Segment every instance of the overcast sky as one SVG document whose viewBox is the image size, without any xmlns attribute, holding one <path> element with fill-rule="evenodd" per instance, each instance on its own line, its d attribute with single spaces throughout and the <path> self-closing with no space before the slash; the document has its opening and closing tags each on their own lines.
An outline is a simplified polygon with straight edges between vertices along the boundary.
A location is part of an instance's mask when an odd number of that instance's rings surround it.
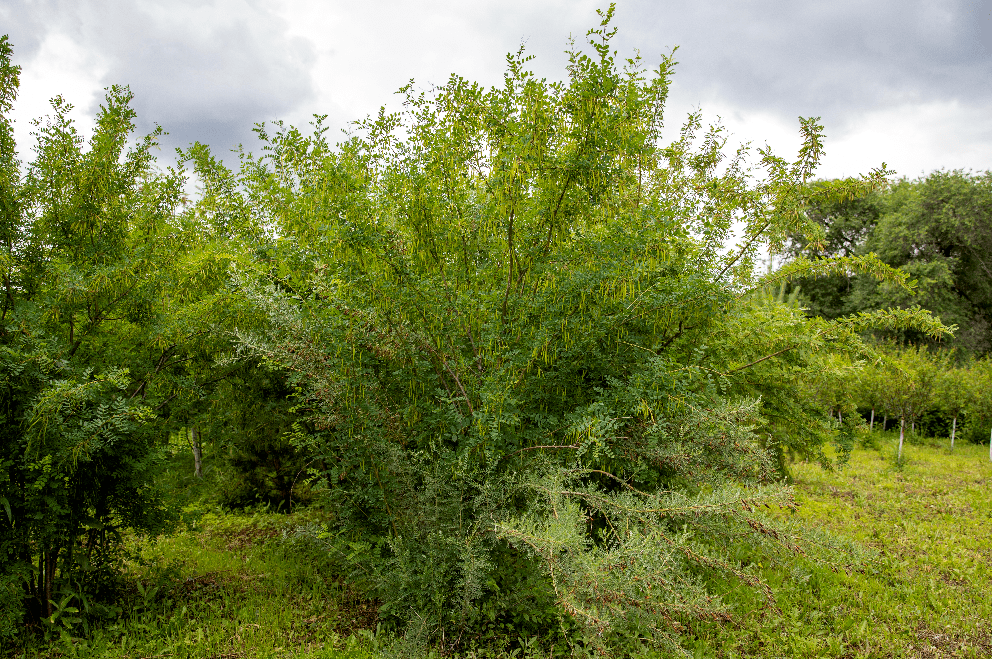
<svg viewBox="0 0 992 659">
<path fill-rule="evenodd" d="M 421 87 L 444 82 L 451 72 L 491 86 L 502 81 L 505 54 L 525 42 L 538 75 L 563 78 L 567 40 L 597 23 L 596 10 L 607 2 L 583 0 L 418 1 L 406 0 L 4 0 L 0 5 L 0 34 L 8 33 L 24 72 L 15 118 L 22 157 L 26 157 L 30 119 L 48 113 L 48 99 L 59 93 L 76 106 L 76 117 L 85 129 L 110 84 L 131 85 L 141 133 L 160 123 L 169 133 L 166 150 L 200 140 L 222 155 L 241 142 L 253 149 L 252 123 L 280 119 L 303 125 L 313 113 L 327 114 L 335 127 L 398 103 L 393 91 L 413 77 Z M 885 162 L 899 174 L 914 177 L 939 168 L 992 169 L 992 0 L 620 0 L 615 21 L 622 57 L 638 49 L 649 65 L 678 45 L 676 73 L 667 117 L 673 128 L 695 107 L 711 121 L 719 115 L 738 140 L 771 145 L 781 156 L 794 154 L 799 116 L 821 116 L 828 137 L 821 176 L 854 175 Z"/>
</svg>

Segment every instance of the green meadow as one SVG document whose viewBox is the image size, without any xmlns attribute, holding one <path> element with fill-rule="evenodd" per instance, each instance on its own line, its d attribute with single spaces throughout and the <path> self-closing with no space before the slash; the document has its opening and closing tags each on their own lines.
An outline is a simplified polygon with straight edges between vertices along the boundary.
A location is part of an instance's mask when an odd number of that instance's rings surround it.
<svg viewBox="0 0 992 659">
<path fill-rule="evenodd" d="M 909 444 L 901 467 L 894 458 L 895 434 L 875 434 L 877 448 L 855 449 L 847 466 L 828 472 L 815 464 L 796 462 L 790 466 L 799 505 L 793 514 L 809 525 L 851 542 L 864 558 L 865 569 L 842 572 L 812 565 L 797 556 L 794 563 L 760 566 L 761 573 L 775 591 L 775 606 L 732 583 L 712 584 L 733 610 L 732 621 L 698 624 L 687 647 L 695 657 L 986 657 L 992 654 L 992 635 L 986 622 L 992 617 L 991 467 L 987 447 L 965 444 L 951 451 L 939 440 Z M 183 531 L 154 538 L 128 537 L 124 583 L 127 611 L 116 623 L 84 633 L 69 623 L 59 637 L 13 655 L 22 658 L 64 657 L 240 659 L 245 658 L 360 658 L 416 656 L 452 656 L 441 643 L 425 644 L 392 635 L 377 622 L 376 602 L 367 599 L 345 572 L 348 547 L 325 536 L 320 510 L 313 508 L 291 514 L 211 512 L 190 503 Z M 456 653 L 465 657 L 553 657 L 564 652 L 540 638 L 522 638 L 494 633 Z"/>
</svg>

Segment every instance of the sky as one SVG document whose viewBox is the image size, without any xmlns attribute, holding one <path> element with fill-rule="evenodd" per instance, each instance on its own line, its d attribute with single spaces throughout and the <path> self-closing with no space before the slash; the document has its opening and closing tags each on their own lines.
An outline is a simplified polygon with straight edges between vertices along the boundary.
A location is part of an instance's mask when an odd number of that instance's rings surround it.
<svg viewBox="0 0 992 659">
<path fill-rule="evenodd" d="M 85 135 L 109 84 L 128 84 L 134 93 L 138 132 L 147 133 L 158 123 L 170 134 L 161 143 L 164 158 L 198 140 L 227 158 L 238 144 L 255 150 L 253 124 L 278 119 L 303 127 L 314 114 L 328 114 L 327 123 L 338 129 L 385 107 L 398 109 L 397 89 L 413 78 L 420 89 L 445 82 L 451 73 L 491 86 L 502 82 L 506 53 L 525 45 L 534 72 L 549 79 L 563 79 L 569 37 L 580 42 L 606 1 L 574 0 L 405 0 L 4 0 L 0 5 L 0 34 L 8 34 L 22 72 L 15 127 L 22 158 L 29 158 L 31 119 L 50 112 L 49 100 L 58 93 L 75 106 L 73 113 Z M 688 112 L 700 109 L 706 122 L 722 122 L 737 141 L 770 146 L 779 156 L 793 156 L 799 145 L 798 116 L 819 116 L 826 132 L 826 154 L 817 173 L 824 177 L 853 176 L 885 163 L 899 175 L 914 178 L 938 169 L 992 170 L 992 0 L 619 0 L 614 23 L 619 31 L 614 41 L 622 58 L 639 52 L 650 67 L 678 45 L 676 71 L 666 115 L 672 138 Z"/>
</svg>

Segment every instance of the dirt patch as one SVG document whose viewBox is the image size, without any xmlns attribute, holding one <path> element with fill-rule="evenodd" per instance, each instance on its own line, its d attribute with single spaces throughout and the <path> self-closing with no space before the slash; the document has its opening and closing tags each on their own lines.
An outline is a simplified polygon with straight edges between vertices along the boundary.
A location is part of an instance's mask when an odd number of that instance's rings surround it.
<svg viewBox="0 0 992 659">
<path fill-rule="evenodd" d="M 976 635 L 965 634 L 958 632 L 939 632 L 931 629 L 921 622 L 917 627 L 916 632 L 917 644 L 912 645 L 910 656 L 922 659 L 941 659 L 947 657 L 980 656 L 992 656 L 992 638 L 988 634 Z"/>
</svg>

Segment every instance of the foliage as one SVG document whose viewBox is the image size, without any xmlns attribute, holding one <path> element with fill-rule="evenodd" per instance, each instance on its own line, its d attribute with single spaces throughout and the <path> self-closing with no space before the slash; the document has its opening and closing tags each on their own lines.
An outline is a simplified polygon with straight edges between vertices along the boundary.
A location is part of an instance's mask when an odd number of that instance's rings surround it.
<svg viewBox="0 0 992 659">
<path fill-rule="evenodd" d="M 887 189 L 846 200 L 827 193 L 809 210 L 810 218 L 824 229 L 821 238 L 811 240 L 795 235 L 788 250 L 792 256 L 803 254 L 815 259 L 834 256 L 876 254 L 884 263 L 900 269 L 915 282 L 913 292 L 903 291 L 855 273 L 801 279 L 802 299 L 812 314 L 829 318 L 896 305 L 902 307 L 921 306 L 942 319 L 946 324 L 961 327 L 949 344 L 970 353 L 985 354 L 992 346 L 992 295 L 987 257 L 992 245 L 992 176 L 989 172 L 972 174 L 957 170 L 935 172 L 919 180 L 899 179 Z M 885 336 L 916 342 L 927 342 L 927 338 L 913 331 L 889 333 Z M 818 190 L 831 191 L 843 184 L 839 181 L 815 183 Z"/>
<path fill-rule="evenodd" d="M 791 506 L 791 491 L 780 485 L 782 444 L 819 459 L 825 437 L 817 411 L 787 391 L 820 364 L 815 355 L 835 345 L 861 351 L 859 333 L 874 326 L 911 327 L 939 336 L 947 330 L 922 312 L 879 312 L 831 321 L 805 319 L 795 307 L 754 298 L 752 291 L 807 273 L 813 263 L 755 280 L 754 266 L 760 245 L 777 246 L 804 225 L 809 179 L 822 150 L 820 125 L 802 120 L 804 145 L 794 163 L 759 150 L 764 177 L 757 177 L 745 148 L 727 159 L 721 127 L 703 130 L 699 114 L 691 115 L 674 142 L 662 146 L 663 108 L 674 63 L 669 56 L 649 75 L 637 57 L 620 63 L 611 47 L 611 8 L 587 35 L 591 51 L 571 50 L 566 83 L 538 80 L 521 52 L 508 56 L 504 87 L 487 90 L 456 76 L 429 93 L 403 87 L 404 111 L 363 121 L 337 150 L 328 145 L 320 116 L 310 136 L 277 123 L 274 134 L 261 125 L 262 157 L 243 155 L 239 173 L 229 172 L 198 145 L 187 153 L 204 185 L 203 220 L 231 228 L 229 240 L 266 256 L 268 286 L 249 270 L 240 279 L 246 299 L 269 317 L 267 330 L 238 332 L 247 353 L 291 370 L 312 424 L 297 437 L 322 461 L 335 530 L 356 543 L 355 558 L 373 578 L 383 618 L 426 633 L 464 639 L 485 611 L 507 617 L 507 589 L 505 561 L 521 561 L 545 581 L 534 602 L 552 592 L 562 628 L 578 624 L 592 648 L 618 636 L 676 648 L 678 632 L 694 619 L 726 616 L 726 608 L 708 592 L 700 576 L 715 572 L 768 592 L 754 572 L 728 558 L 729 547 L 747 546 L 771 556 L 798 550 L 796 533 L 759 512 L 765 504 Z M 837 263 L 899 285 L 899 276 L 870 256 Z M 846 187 L 849 196 L 880 183 L 878 172 Z M 744 226 L 744 240 L 727 250 L 732 227 Z"/>
<path fill-rule="evenodd" d="M 733 624 L 697 620 L 684 640 L 694 657 L 755 656 L 890 658 L 922 656 L 936 651 L 970 658 L 992 653 L 992 638 L 985 624 L 992 604 L 985 595 L 992 585 L 988 562 L 989 538 L 983 531 L 990 511 L 986 488 L 992 475 L 983 447 L 964 444 L 952 454 L 942 447 L 909 445 L 910 466 L 898 471 L 890 468 L 885 453 L 897 439 L 892 433 L 877 433 L 886 451 L 854 451 L 845 469 L 826 471 L 811 463 L 792 464 L 798 507 L 785 516 L 861 543 L 871 558 L 864 570 L 845 573 L 814 565 L 798 556 L 776 563 L 742 552 L 737 559 L 750 563 L 775 590 L 778 610 L 765 608 L 764 597 L 711 574 L 706 583 L 735 610 Z M 198 525 L 165 537 L 126 539 L 135 559 L 126 564 L 126 580 L 131 583 L 121 619 L 80 638 L 27 645 L 16 656 L 27 658 L 151 656 L 164 653 L 194 659 L 244 652 L 261 656 L 291 651 L 300 657 L 397 657 L 406 646 L 376 623 L 373 603 L 338 579 L 350 548 L 343 538 L 320 537 L 323 521 L 312 510 L 291 515 L 205 514 Z M 544 659 L 562 656 L 562 648 L 520 634 L 504 633 L 452 656 Z M 450 647 L 439 645 L 422 649 L 417 656 L 451 656 Z M 633 657 L 658 656 L 646 651 Z"/>
<path fill-rule="evenodd" d="M 5 37 L 0 43 L 0 181 L 3 293 L 0 339 L 0 517 L 0 581 L 20 585 L 27 623 L 45 626 L 48 634 L 75 615 L 109 610 L 90 607 L 91 598 L 112 597 L 120 533 L 125 528 L 161 530 L 168 518 L 163 497 L 152 485 L 161 453 L 154 422 L 175 407 L 172 401 L 193 395 L 191 378 L 208 334 L 201 321 L 205 302 L 226 276 L 227 261 L 204 253 L 190 214 L 184 214 L 182 173 L 155 170 L 152 153 L 159 130 L 128 147 L 135 120 L 128 89 L 110 87 L 89 139 L 83 139 L 69 118 L 71 107 L 61 96 L 52 100 L 53 115 L 36 123 L 34 157 L 21 171 L 8 116 L 16 95 L 19 69 L 10 63 L 11 48 Z"/>
<path fill-rule="evenodd" d="M 961 370 L 962 376 L 966 378 L 966 401 L 964 409 L 965 425 L 963 436 L 969 441 L 975 443 L 989 443 L 992 429 L 992 399 L 987 393 L 992 390 L 992 361 L 987 357 L 976 361 L 966 370 Z"/>
<path fill-rule="evenodd" d="M 27 641 L 17 656 L 53 659 L 68 657 L 117 658 L 166 654 L 170 656 L 196 658 L 250 652 L 251 656 L 267 656 L 292 650 L 293 656 L 317 659 L 372 659 L 378 647 L 388 646 L 390 639 L 376 632 L 374 603 L 360 598 L 356 592 L 341 584 L 327 542 L 316 537 L 319 520 L 311 515 L 215 515 L 207 513 L 196 528 L 183 528 L 168 536 L 150 537 L 126 535 L 124 541 L 130 557 L 124 566 L 123 577 L 127 587 L 119 601 L 123 613 L 117 620 L 84 631 L 79 624 L 45 644 Z"/>
<path fill-rule="evenodd" d="M 306 447 L 295 445 L 293 439 L 301 421 L 293 406 L 292 391 L 281 371 L 247 363 L 222 382 L 208 399 L 206 408 L 202 415 L 202 430 L 212 436 L 218 463 L 221 468 L 219 498 L 223 505 L 237 508 L 260 504 L 269 504 L 288 512 L 293 506 L 311 501 L 304 486 L 308 479 Z"/>
<path fill-rule="evenodd" d="M 169 609 L 174 594 L 165 584 L 182 567 L 149 568 L 125 597 L 123 537 L 166 529 L 170 510 L 154 481 L 171 434 L 191 428 L 204 431 L 231 472 L 217 479 L 228 504 L 299 502 L 298 479 L 320 492 L 333 519 L 283 537 L 301 567 L 325 560 L 373 590 L 384 623 L 403 632 L 401 655 L 432 639 L 460 649 L 511 630 L 581 651 L 640 653 L 644 642 L 678 654 L 695 629 L 732 617 L 725 583 L 741 584 L 769 612 L 777 611 L 764 563 L 792 564 L 799 559 L 862 567 L 858 556 L 795 523 L 793 490 L 785 485 L 788 454 L 830 465 L 848 458 L 860 425 L 854 411 L 864 364 L 876 355 L 861 337 L 874 331 L 939 340 L 949 329 L 909 302 L 896 310 L 829 300 L 842 311 L 808 319 L 787 286 L 840 276 L 869 293 L 910 296 L 909 275 L 921 278 L 926 304 L 966 259 L 955 251 L 943 266 L 910 267 L 888 252 L 881 259 L 856 247 L 880 226 L 892 245 L 925 224 L 936 202 L 912 186 L 881 195 L 885 167 L 862 179 L 809 185 L 823 147 L 817 119 L 801 119 L 803 145 L 795 162 L 745 147 L 727 156 L 723 129 L 691 115 L 670 143 L 663 121 L 673 56 L 649 73 L 639 58 L 620 60 L 612 47 L 612 5 L 581 49 L 572 45 L 565 82 L 536 79 L 522 50 L 508 56 L 504 86 L 487 90 L 456 76 L 428 92 L 404 86 L 402 111 L 360 121 L 344 143 L 331 147 L 320 116 L 310 136 L 280 123 L 256 127 L 263 149 L 232 173 L 198 143 L 181 154 L 203 186 L 195 205 L 185 199 L 186 174 L 157 168 L 151 154 L 160 130 L 128 147 L 135 116 L 127 88 L 111 87 L 88 141 L 78 134 L 62 97 L 53 100 L 53 116 L 36 123 L 36 157 L 21 171 L 8 118 L 20 73 L 0 39 L 0 262 L 4 291 L 0 332 L 0 572 L 0 636 L 13 636 L 20 620 L 39 625 L 71 651 L 108 652 L 104 630 L 159 628 L 170 646 L 133 648 L 151 653 L 221 645 L 189 640 L 194 613 Z M 882 404 L 914 419 L 924 412 L 936 372 L 926 352 L 905 350 L 881 362 L 894 365 Z M 798 236 L 821 251 L 758 277 L 758 250 L 780 251 Z M 982 196 L 976 192 L 963 228 L 972 252 L 981 247 Z M 991 417 L 971 384 L 960 395 L 968 429 Z M 945 212 L 929 246 L 910 245 L 910 255 L 936 253 L 959 214 Z M 368 654 L 361 643 L 316 651 Z M 989 369 L 983 361 L 967 371 L 977 378 Z M 979 301 L 958 315 L 977 319 Z M 94 646 L 72 640 L 81 627 Z"/>
</svg>

